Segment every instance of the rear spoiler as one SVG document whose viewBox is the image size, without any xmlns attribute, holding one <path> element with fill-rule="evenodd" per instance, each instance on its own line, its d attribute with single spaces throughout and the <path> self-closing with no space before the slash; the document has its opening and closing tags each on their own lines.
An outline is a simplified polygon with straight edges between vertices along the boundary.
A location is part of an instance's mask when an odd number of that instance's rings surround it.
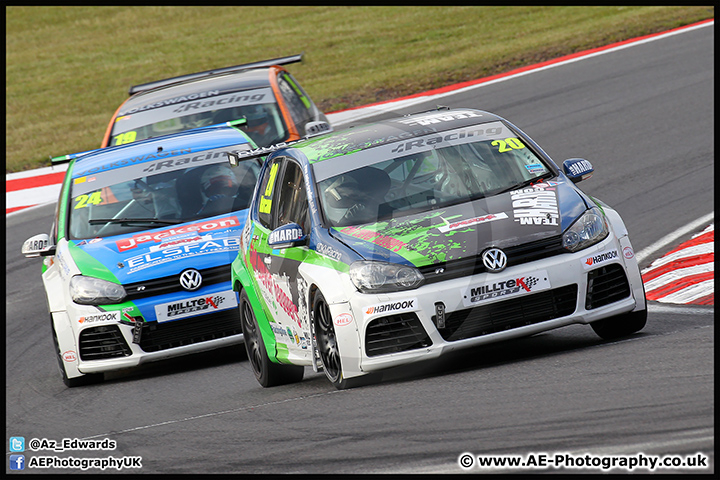
<svg viewBox="0 0 720 480">
<path fill-rule="evenodd" d="M 331 125 L 323 121 L 310 122 L 306 126 L 306 130 L 307 134 L 302 138 L 296 140 L 274 144 L 264 147 L 260 147 L 245 151 L 239 152 L 226 152 L 230 166 L 236 166 L 242 161 L 257 158 L 264 157 L 280 149 L 289 147 L 293 145 L 304 141 L 310 138 L 334 131 Z"/>
<path fill-rule="evenodd" d="M 162 86 L 168 85 L 190 79 L 198 78 L 215 74 L 247 69 L 254 68 L 268 67 L 275 65 L 285 65 L 302 61 L 303 52 L 295 55 L 266 60 L 206 71 L 189 74 L 184 75 L 137 85 L 131 86 L 128 93 L 132 95 L 139 92 Z"/>
</svg>

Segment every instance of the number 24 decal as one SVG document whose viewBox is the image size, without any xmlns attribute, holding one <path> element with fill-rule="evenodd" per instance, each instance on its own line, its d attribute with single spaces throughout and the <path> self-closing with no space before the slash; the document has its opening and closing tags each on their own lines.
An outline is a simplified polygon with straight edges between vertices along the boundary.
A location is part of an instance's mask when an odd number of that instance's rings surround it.
<svg viewBox="0 0 720 480">
<path fill-rule="evenodd" d="M 103 202 L 100 191 L 96 191 L 89 195 L 82 194 L 75 198 L 75 200 L 77 203 L 74 208 L 78 209 L 86 207 L 90 204 L 95 204 L 95 205 L 99 204 Z"/>
<path fill-rule="evenodd" d="M 491 143 L 494 146 L 498 146 L 498 151 L 502 153 L 502 152 L 506 152 L 510 151 L 514 149 L 522 149 L 526 146 L 517 138 L 511 137 L 504 140 L 496 140 Z"/>
</svg>

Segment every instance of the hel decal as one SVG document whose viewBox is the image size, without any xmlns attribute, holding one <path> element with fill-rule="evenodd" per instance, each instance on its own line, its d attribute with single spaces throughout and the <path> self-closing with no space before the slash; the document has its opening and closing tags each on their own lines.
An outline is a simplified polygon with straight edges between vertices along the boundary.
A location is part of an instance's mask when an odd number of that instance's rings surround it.
<svg viewBox="0 0 720 480">
<path fill-rule="evenodd" d="M 348 325 L 352 323 L 353 319 L 352 315 L 349 313 L 343 313 L 335 317 L 333 321 L 334 325 L 339 327 Z"/>
<path fill-rule="evenodd" d="M 77 358 L 76 352 L 75 352 L 71 350 L 64 352 L 62 355 L 64 361 L 67 362 L 74 362 L 78 359 Z"/>
</svg>

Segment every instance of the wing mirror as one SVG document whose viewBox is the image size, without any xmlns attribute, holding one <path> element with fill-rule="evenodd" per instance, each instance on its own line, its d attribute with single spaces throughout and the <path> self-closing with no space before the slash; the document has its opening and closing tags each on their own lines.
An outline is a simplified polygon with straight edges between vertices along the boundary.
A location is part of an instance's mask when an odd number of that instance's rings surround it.
<svg viewBox="0 0 720 480">
<path fill-rule="evenodd" d="M 580 158 L 572 158 L 564 161 L 563 164 L 563 170 L 567 177 L 574 183 L 578 183 L 591 177 L 594 171 L 591 163 L 587 160 Z"/>
<path fill-rule="evenodd" d="M 305 126 L 306 138 L 312 137 L 326 133 L 334 131 L 330 124 L 324 121 L 314 121 L 306 124 Z"/>
<path fill-rule="evenodd" d="M 30 238 L 23 243 L 22 250 L 22 254 L 28 258 L 43 256 L 48 256 L 55 255 L 56 249 L 56 245 L 52 244 L 48 234 L 39 234 Z"/>
<path fill-rule="evenodd" d="M 302 229 L 297 223 L 290 223 L 273 230 L 270 234 L 268 240 L 268 245 L 275 249 L 289 248 L 295 246 L 301 245 L 305 243 L 307 236 Z"/>
</svg>

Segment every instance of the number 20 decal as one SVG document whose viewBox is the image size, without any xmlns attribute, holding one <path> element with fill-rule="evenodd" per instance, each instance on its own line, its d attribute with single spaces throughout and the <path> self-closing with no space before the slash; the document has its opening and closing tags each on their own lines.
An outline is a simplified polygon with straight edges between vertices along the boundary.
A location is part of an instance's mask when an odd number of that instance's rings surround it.
<svg viewBox="0 0 720 480">
<path fill-rule="evenodd" d="M 506 152 L 510 151 L 514 149 L 522 149 L 526 147 L 519 139 L 514 137 L 510 137 L 503 140 L 496 140 L 491 143 L 494 146 L 498 146 L 498 151 L 502 153 L 502 152 Z"/>
</svg>

